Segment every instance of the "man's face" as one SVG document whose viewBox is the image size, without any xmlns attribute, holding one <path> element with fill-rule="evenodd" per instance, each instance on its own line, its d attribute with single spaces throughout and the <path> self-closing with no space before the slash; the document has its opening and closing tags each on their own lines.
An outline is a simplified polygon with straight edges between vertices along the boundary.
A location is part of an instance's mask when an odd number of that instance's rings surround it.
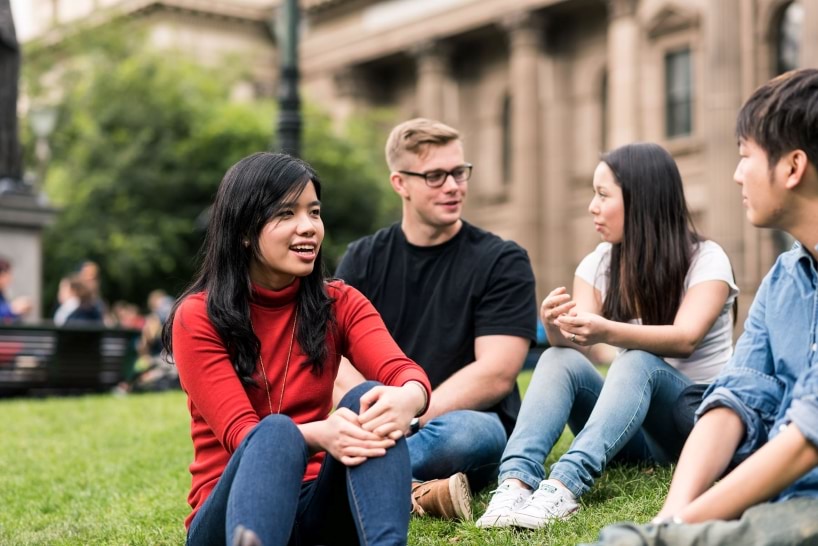
<svg viewBox="0 0 818 546">
<path fill-rule="evenodd" d="M 740 159 L 734 174 L 734 180 L 741 186 L 743 203 L 747 210 L 747 219 L 756 227 L 782 228 L 786 209 L 785 204 L 787 193 L 784 183 L 787 176 L 786 166 L 781 160 L 774 166 L 770 167 L 767 152 L 751 139 L 742 139 L 739 143 L 739 151 Z"/>
<path fill-rule="evenodd" d="M 436 229 L 443 228 L 456 224 L 460 219 L 468 187 L 468 181 L 457 183 L 452 176 L 447 176 L 441 187 L 433 188 L 429 187 L 423 177 L 392 172 L 393 187 L 404 199 L 406 215 L 405 220 L 414 223 L 423 224 Z M 400 170 L 422 173 L 426 173 L 437 170 L 450 171 L 465 164 L 463 148 L 461 141 L 452 141 L 442 146 L 429 146 L 423 155 L 406 154 L 401 161 Z"/>
</svg>

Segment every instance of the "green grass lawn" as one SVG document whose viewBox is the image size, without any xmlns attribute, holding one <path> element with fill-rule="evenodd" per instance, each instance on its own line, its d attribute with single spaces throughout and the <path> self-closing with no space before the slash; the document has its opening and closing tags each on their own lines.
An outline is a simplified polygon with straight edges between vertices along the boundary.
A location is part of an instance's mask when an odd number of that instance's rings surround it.
<svg viewBox="0 0 818 546">
<path fill-rule="evenodd" d="M 184 543 L 183 519 L 189 511 L 185 500 L 190 481 L 187 469 L 192 453 L 184 395 L 179 392 L 125 396 L 100 395 L 70 398 L 3 400 L 0 405 L 0 545 L 180 545 Z M 582 499 L 582 510 L 573 518 L 539 532 L 502 530 L 480 531 L 471 523 L 454 523 L 414 517 L 410 526 L 409 544 L 520 545 L 541 544 L 570 545 L 593 540 L 602 525 L 626 519 L 647 520 L 658 511 L 669 483 L 670 469 L 664 468 L 615 467 L 606 472 L 591 492 Z M 489 499 L 486 491 L 475 498 L 475 515 L 480 515 Z M 565 433 L 554 453 L 563 453 L 571 439 Z M 519 379 L 524 389 L 531 375 L 525 372 Z"/>
</svg>

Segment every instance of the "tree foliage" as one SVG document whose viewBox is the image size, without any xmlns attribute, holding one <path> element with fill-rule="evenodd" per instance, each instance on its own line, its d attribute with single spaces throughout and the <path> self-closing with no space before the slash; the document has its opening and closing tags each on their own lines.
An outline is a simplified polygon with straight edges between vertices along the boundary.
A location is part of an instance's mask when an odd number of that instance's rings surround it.
<svg viewBox="0 0 818 546">
<path fill-rule="evenodd" d="M 176 294 L 189 282 L 196 269 L 203 235 L 202 218 L 226 169 L 242 157 L 259 150 L 270 149 L 276 116 L 274 104 L 268 101 L 230 102 L 227 82 L 241 74 L 203 68 L 176 52 L 140 51 L 121 46 L 115 47 L 89 47 L 84 56 L 74 58 L 60 76 L 61 94 L 58 126 L 50 140 L 53 154 L 45 184 L 48 197 L 61 210 L 55 223 L 44 234 L 45 294 L 55 294 L 58 281 L 86 258 L 100 263 L 104 296 L 110 302 L 120 299 L 142 303 L 149 291 L 159 287 Z M 395 212 L 383 161 L 379 159 L 383 135 L 370 123 L 358 120 L 343 137 L 334 134 L 329 116 L 314 108 L 306 109 L 303 157 L 317 169 L 324 185 L 323 208 L 327 234 L 325 253 L 331 270 L 348 242 L 385 224 Z M 45 94 L 49 89 L 32 82 L 28 88 Z M 44 73 L 29 74 L 29 82 L 42 81 Z"/>
</svg>

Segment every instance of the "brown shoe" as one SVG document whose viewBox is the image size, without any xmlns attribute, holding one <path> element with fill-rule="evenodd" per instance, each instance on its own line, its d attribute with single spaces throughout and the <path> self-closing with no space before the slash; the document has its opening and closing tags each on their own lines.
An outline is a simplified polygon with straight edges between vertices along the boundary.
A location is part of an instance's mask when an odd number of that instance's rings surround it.
<svg viewBox="0 0 818 546">
<path fill-rule="evenodd" d="M 422 516 L 427 515 L 444 519 L 451 519 L 472 520 L 471 499 L 471 494 L 467 478 L 464 473 L 457 473 L 446 479 L 439 479 L 415 483 L 412 486 L 411 498 L 412 502 L 412 513 Z"/>
</svg>

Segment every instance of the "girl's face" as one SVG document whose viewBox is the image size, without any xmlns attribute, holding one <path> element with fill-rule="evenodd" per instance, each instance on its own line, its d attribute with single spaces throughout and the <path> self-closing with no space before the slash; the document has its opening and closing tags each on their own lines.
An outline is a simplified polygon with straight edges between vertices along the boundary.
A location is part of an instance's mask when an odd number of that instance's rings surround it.
<svg viewBox="0 0 818 546">
<path fill-rule="evenodd" d="M 621 243 L 623 238 L 625 213 L 623 196 L 621 186 L 617 183 L 613 173 L 606 163 L 600 162 L 594 172 L 593 181 L 594 196 L 589 205 L 588 210 L 593 217 L 595 230 L 600 234 L 602 240 L 613 244 Z"/>
<path fill-rule="evenodd" d="M 324 228 L 320 213 L 320 203 L 317 197 L 314 184 L 310 180 L 296 201 L 283 204 L 279 212 L 265 224 L 260 233 L 258 242 L 259 252 L 252 260 L 250 267 L 250 274 L 252 281 L 267 288 L 277 290 L 285 287 L 292 283 L 296 277 L 303 277 L 312 273 L 324 234 Z"/>
</svg>

